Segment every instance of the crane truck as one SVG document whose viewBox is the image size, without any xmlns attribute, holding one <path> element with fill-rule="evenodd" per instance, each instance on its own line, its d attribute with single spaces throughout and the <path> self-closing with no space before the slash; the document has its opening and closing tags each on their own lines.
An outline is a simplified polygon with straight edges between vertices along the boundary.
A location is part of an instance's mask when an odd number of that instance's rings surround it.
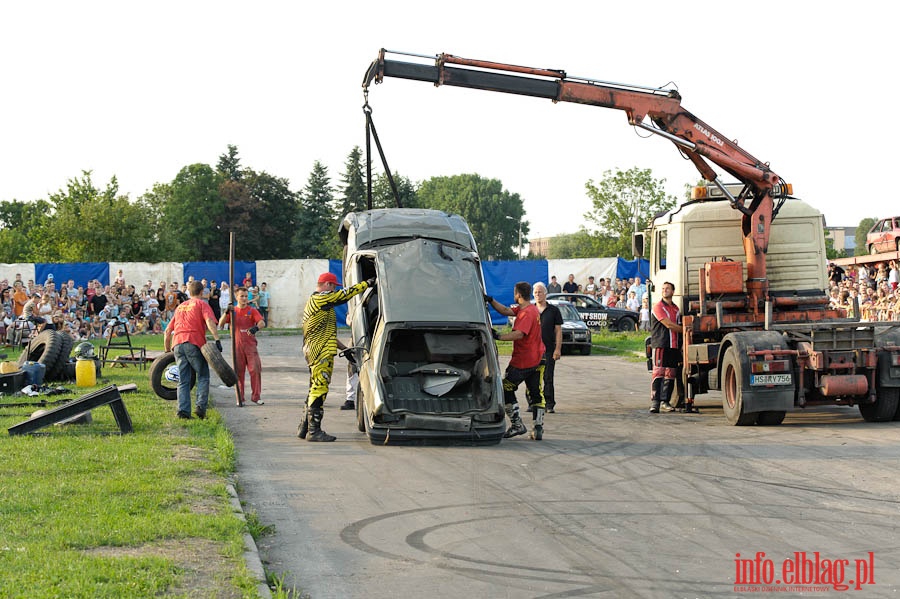
<svg viewBox="0 0 900 599">
<path fill-rule="evenodd" d="M 792 196 L 793 188 L 767 165 L 682 107 L 679 91 L 568 76 L 564 70 L 537 68 L 460 57 L 444 53 L 431 56 L 381 50 L 364 75 L 364 93 L 387 77 L 510 94 L 623 110 L 630 125 L 668 140 L 694 165 L 707 184 L 696 188 L 691 200 L 653 219 L 647 230 L 634 234 L 635 255 L 650 255 L 649 289 L 666 281 L 673 283 L 684 326 L 680 388 L 689 400 L 712 390 L 721 390 L 725 419 L 732 425 L 780 425 L 788 411 L 816 405 L 856 405 L 865 421 L 900 421 L 900 327 L 887 323 L 864 322 L 828 305 L 823 215 L 812 206 Z M 738 180 L 738 185 L 722 183 L 710 162 Z"/>
</svg>

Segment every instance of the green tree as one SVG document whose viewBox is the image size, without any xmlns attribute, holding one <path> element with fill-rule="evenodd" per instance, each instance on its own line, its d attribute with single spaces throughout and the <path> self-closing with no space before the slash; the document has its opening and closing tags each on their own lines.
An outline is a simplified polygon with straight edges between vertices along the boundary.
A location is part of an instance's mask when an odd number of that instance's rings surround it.
<svg viewBox="0 0 900 599">
<path fill-rule="evenodd" d="M 337 235 L 337 216 L 334 212 L 334 193 L 326 167 L 316 160 L 304 189 L 300 194 L 300 199 L 296 229 L 292 239 L 292 254 L 298 258 L 337 258 L 340 254 L 340 245 Z"/>
<path fill-rule="evenodd" d="M 69 179 L 66 189 L 50 195 L 50 202 L 54 207 L 53 213 L 44 223 L 39 234 L 40 243 L 31 257 L 35 261 L 64 262 L 121 260 L 126 261 L 141 261 L 147 259 L 148 253 L 152 251 L 153 241 L 148 235 L 152 222 L 150 214 L 141 203 L 132 203 L 127 196 L 119 196 L 117 182 L 114 176 L 104 190 L 99 189 L 93 184 L 90 171 L 84 171 L 81 178 Z"/>
<path fill-rule="evenodd" d="M 855 255 L 865 255 L 869 253 L 866 241 L 867 234 L 879 219 L 877 218 L 863 218 L 857 226 L 855 233 Z"/>
<path fill-rule="evenodd" d="M 530 224 L 524 220 L 524 205 L 518 194 L 507 192 L 498 179 L 486 179 L 476 174 L 464 174 L 452 176 L 434 177 L 423 182 L 416 193 L 421 206 L 461 215 L 467 221 L 482 257 L 499 260 L 514 259 L 518 250 L 520 222 L 523 247 L 526 242 Z"/>
<path fill-rule="evenodd" d="M 296 227 L 299 204 L 296 193 L 291 191 L 288 179 L 273 176 L 265 172 L 258 173 L 249 169 L 244 169 L 241 181 L 250 199 L 247 229 L 237 240 L 237 247 L 241 256 L 252 260 L 273 259 L 286 259 L 292 257 L 291 242 Z"/>
<path fill-rule="evenodd" d="M 223 177 L 208 165 L 197 163 L 182 168 L 171 183 L 171 195 L 164 206 L 160 235 L 164 245 L 173 248 L 173 254 L 167 259 L 175 261 L 202 261 L 227 259 L 229 246 L 228 231 L 220 229 L 226 210 L 225 202 L 218 191 Z"/>
<path fill-rule="evenodd" d="M 238 155 L 238 150 L 236 146 L 229 144 L 225 154 L 220 155 L 217 165 L 217 172 L 227 179 L 234 181 L 240 181 L 242 178 L 242 172 Z"/>
<path fill-rule="evenodd" d="M 338 204 L 337 212 L 340 217 L 352 212 L 357 212 L 365 210 L 367 206 L 367 189 L 361 151 L 356 145 L 349 154 L 345 163 L 345 169 L 341 176 L 341 197 Z"/>
<path fill-rule="evenodd" d="M 373 186 L 373 208 L 393 208 L 397 207 L 397 203 L 390 185 L 387 175 L 383 172 L 374 177 Z M 417 194 L 417 186 L 409 178 L 394 172 L 392 176 L 395 183 L 402 207 L 407 208 L 420 207 L 419 200 Z"/>
<path fill-rule="evenodd" d="M 13 200 L 0 202 L 0 262 L 4 263 L 23 262 L 31 262 L 34 251 L 35 242 L 39 239 L 41 228 L 51 212 L 51 205 L 45 200 L 39 200 L 32 202 L 21 202 Z"/>
<path fill-rule="evenodd" d="M 605 171 L 599 186 L 591 179 L 584 185 L 593 204 L 593 209 L 584 215 L 585 219 L 597 226 L 597 233 L 607 238 L 608 242 L 600 244 L 601 255 L 610 256 L 631 256 L 631 239 L 636 219 L 638 230 L 643 230 L 649 223 L 653 214 L 673 208 L 676 202 L 675 196 L 667 196 L 664 187 L 665 179 L 653 179 L 651 170 L 634 167 L 626 171 Z"/>
<path fill-rule="evenodd" d="M 153 240 L 153 251 L 144 259 L 147 261 L 156 262 L 169 260 L 181 250 L 181 244 L 175 239 L 165 233 L 165 210 L 172 198 L 173 194 L 171 183 L 155 183 L 151 189 L 147 191 L 138 198 L 137 202 L 146 212 L 150 221 L 150 228 L 146 233 L 147 238 Z"/>
<path fill-rule="evenodd" d="M 582 227 L 577 233 L 558 235 L 550 239 L 547 258 L 552 259 L 564 259 L 587 258 L 594 257 L 600 255 L 598 251 L 598 239 Z"/>
</svg>

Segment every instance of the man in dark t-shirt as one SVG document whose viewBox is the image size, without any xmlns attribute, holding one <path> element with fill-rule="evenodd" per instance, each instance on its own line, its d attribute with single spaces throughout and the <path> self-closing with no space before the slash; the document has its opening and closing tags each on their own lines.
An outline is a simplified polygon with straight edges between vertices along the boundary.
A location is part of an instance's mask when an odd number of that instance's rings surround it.
<svg viewBox="0 0 900 599">
<path fill-rule="evenodd" d="M 568 293 L 578 293 L 578 286 L 574 279 L 574 274 L 568 274 L 568 280 L 563 286 L 563 292 Z"/>
<path fill-rule="evenodd" d="M 540 314 L 540 321 L 542 340 L 545 345 L 543 383 L 543 394 L 547 412 L 555 413 L 555 390 L 554 383 L 555 363 L 561 357 L 563 317 L 557 305 L 549 304 L 546 299 L 548 289 L 539 281 L 534 287 L 535 304 Z"/>
</svg>

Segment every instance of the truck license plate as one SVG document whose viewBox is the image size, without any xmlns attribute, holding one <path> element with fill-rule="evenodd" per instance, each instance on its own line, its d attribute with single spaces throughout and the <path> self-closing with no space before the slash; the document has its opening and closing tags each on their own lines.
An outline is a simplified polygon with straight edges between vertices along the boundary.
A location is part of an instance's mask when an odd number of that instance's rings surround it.
<svg viewBox="0 0 900 599">
<path fill-rule="evenodd" d="M 792 374 L 758 374 L 756 375 L 751 375 L 750 380 L 751 386 L 764 385 L 788 385 L 792 384 Z"/>
</svg>

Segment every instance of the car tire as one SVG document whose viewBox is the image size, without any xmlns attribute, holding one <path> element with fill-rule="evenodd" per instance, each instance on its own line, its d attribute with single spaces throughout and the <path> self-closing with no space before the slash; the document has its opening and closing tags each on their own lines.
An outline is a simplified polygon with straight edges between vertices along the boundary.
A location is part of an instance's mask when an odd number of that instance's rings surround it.
<svg viewBox="0 0 900 599">
<path fill-rule="evenodd" d="M 173 352 L 167 352 L 156 358 L 151 364 L 149 370 L 149 376 L 151 388 L 159 398 L 169 401 L 173 401 L 177 399 L 177 385 L 167 380 L 165 376 L 166 371 L 175 363 L 175 357 Z M 196 381 L 196 373 L 192 370 L 190 387 L 193 388 Z"/>
<path fill-rule="evenodd" d="M 585 345 L 580 348 L 580 351 L 581 355 L 590 355 L 592 350 L 592 346 L 590 345 Z"/>
<path fill-rule="evenodd" d="M 55 366 L 62 348 L 62 337 L 54 330 L 44 330 L 35 337 L 21 354 L 18 361 L 19 366 L 23 366 L 26 362 L 31 361 L 45 365 L 45 379 L 47 373 Z"/>
<path fill-rule="evenodd" d="M 60 350 L 57 359 L 53 365 L 47 365 L 47 373 L 44 380 L 53 381 L 62 381 L 66 379 L 66 365 L 69 359 L 70 354 L 74 345 L 74 339 L 68 333 L 56 333 L 60 339 Z"/>
<path fill-rule="evenodd" d="M 637 322 L 632 319 L 627 317 L 623 317 L 618 320 L 617 325 L 617 330 L 620 332 L 632 332 L 636 330 L 637 326 Z"/>
<path fill-rule="evenodd" d="M 232 366 L 227 363 L 223 355 L 217 348 L 214 342 L 209 341 L 200 349 L 203 355 L 210 367 L 219 377 L 227 387 L 233 387 L 237 382 L 237 376 Z"/>
</svg>

